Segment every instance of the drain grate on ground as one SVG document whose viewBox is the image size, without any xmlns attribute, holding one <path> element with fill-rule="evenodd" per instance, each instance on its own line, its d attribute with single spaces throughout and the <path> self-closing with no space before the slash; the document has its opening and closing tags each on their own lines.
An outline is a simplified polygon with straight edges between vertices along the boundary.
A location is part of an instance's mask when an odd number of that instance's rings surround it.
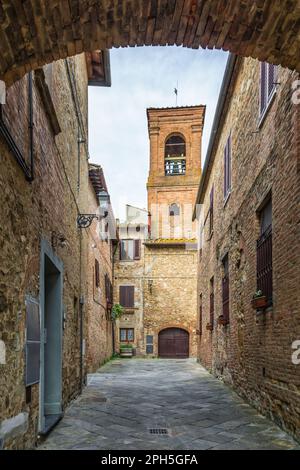
<svg viewBox="0 0 300 470">
<path fill-rule="evenodd" d="M 169 432 L 167 428 L 150 428 L 149 430 L 150 434 L 155 435 L 169 435 Z"/>
</svg>

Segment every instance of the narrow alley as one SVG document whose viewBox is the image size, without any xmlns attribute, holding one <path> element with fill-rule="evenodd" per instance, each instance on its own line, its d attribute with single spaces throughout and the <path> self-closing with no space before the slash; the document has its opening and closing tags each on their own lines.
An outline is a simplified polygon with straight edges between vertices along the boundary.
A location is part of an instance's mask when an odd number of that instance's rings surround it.
<svg viewBox="0 0 300 470">
<path fill-rule="evenodd" d="M 251 449 L 283 450 L 300 449 L 293 439 L 265 418 L 260 415 L 227 387 L 214 378 L 192 359 L 184 360 L 153 360 L 134 359 L 111 361 L 94 374 L 89 375 L 88 385 L 82 396 L 73 403 L 66 412 L 64 418 L 41 446 L 42 450 L 162 450 L 209 450 L 228 450 Z"/>
</svg>

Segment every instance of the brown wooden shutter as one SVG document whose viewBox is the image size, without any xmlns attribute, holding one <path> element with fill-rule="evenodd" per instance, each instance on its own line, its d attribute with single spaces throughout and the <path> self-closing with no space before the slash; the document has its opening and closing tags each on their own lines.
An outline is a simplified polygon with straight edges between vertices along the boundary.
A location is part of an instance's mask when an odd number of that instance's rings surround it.
<svg viewBox="0 0 300 470">
<path fill-rule="evenodd" d="M 227 189 L 228 171 L 228 156 L 227 158 L 228 145 L 226 144 L 224 152 L 224 199 L 227 195 Z"/>
<path fill-rule="evenodd" d="M 202 298 L 202 294 L 200 294 L 199 303 L 199 332 L 200 336 L 202 336 L 203 330 L 203 313 Z"/>
<path fill-rule="evenodd" d="M 107 274 L 105 274 L 105 286 L 106 298 L 107 302 L 111 302 L 111 297 L 110 286 L 110 282 L 109 278 Z"/>
<path fill-rule="evenodd" d="M 134 243 L 134 258 L 135 260 L 139 260 L 140 259 L 141 245 L 141 241 L 139 240 L 135 240 Z"/>
<path fill-rule="evenodd" d="M 210 229 L 210 234 L 211 234 L 213 230 L 214 214 L 214 187 L 212 187 L 210 194 L 210 213 L 209 217 Z"/>
<path fill-rule="evenodd" d="M 131 286 L 129 287 L 128 288 L 128 307 L 133 308 L 134 308 L 134 288 L 135 287 Z"/>
<path fill-rule="evenodd" d="M 121 305 L 125 307 L 126 299 L 126 287 L 124 286 L 120 286 L 119 291 L 119 301 Z"/>
<path fill-rule="evenodd" d="M 128 308 L 133 308 L 134 306 L 134 286 L 120 286 L 120 303 L 123 307 Z"/>
<path fill-rule="evenodd" d="M 100 287 L 100 273 L 99 264 L 98 260 L 95 260 L 95 285 L 97 288 Z"/>
<path fill-rule="evenodd" d="M 224 197 L 226 198 L 231 188 L 231 134 L 228 138 L 225 148 L 224 153 Z"/>
</svg>

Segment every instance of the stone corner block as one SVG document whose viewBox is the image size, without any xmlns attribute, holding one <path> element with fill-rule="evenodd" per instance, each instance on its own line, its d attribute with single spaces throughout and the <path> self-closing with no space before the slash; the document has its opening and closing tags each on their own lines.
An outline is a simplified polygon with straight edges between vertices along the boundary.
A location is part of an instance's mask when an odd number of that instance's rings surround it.
<svg viewBox="0 0 300 470">
<path fill-rule="evenodd" d="M 28 413 L 20 413 L 20 414 L 12 418 L 4 420 L 5 421 L 0 422 L 0 449 L 4 447 L 4 442 L 7 440 L 12 439 L 21 435 L 27 432 L 28 426 Z"/>
</svg>

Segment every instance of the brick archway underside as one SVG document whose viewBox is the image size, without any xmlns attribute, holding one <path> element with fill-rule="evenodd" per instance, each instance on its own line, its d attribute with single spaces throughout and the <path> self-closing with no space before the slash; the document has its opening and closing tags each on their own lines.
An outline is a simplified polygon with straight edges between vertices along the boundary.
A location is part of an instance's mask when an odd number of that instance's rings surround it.
<svg viewBox="0 0 300 470">
<path fill-rule="evenodd" d="M 8 85 L 20 78 L 30 70 L 35 69 L 47 63 L 83 52 L 106 48 L 149 45 L 181 45 L 191 48 L 216 48 L 282 65 L 300 71 L 300 4 L 299 0 L 111 0 L 3 0 L 0 3 L 0 78 L 6 81 Z"/>
</svg>

